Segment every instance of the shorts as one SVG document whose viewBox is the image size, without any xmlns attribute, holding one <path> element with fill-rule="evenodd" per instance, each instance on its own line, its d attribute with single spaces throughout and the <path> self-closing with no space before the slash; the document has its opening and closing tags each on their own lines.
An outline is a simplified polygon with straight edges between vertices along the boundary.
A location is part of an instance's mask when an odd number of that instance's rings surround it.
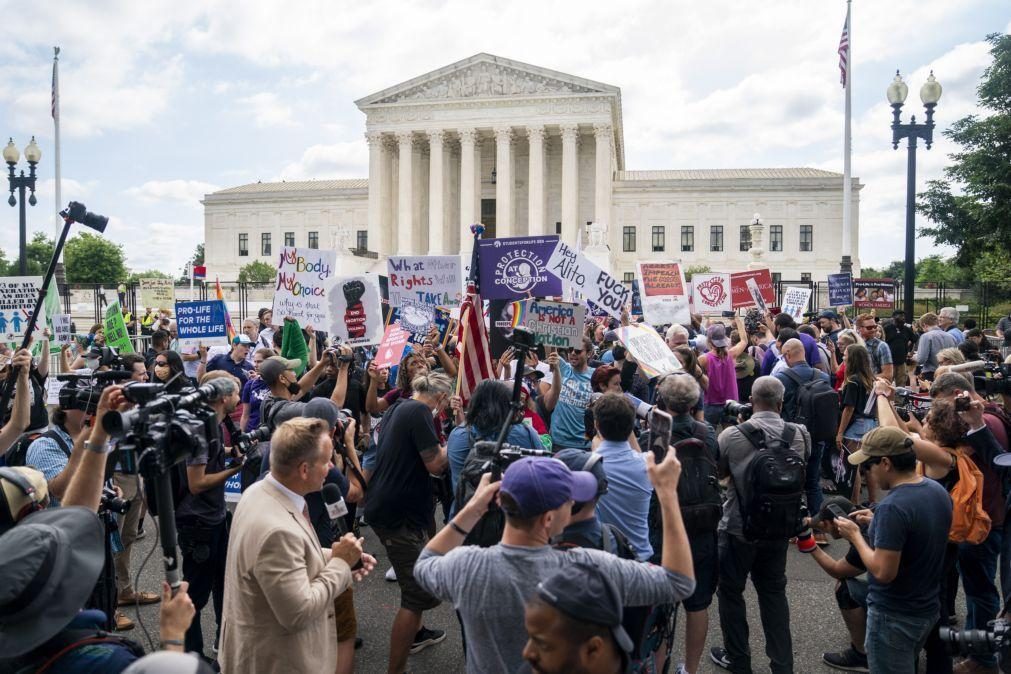
<svg viewBox="0 0 1011 674">
<path fill-rule="evenodd" d="M 368 448 L 362 453 L 360 461 L 363 471 L 374 471 L 377 459 L 377 449 L 374 444 L 370 443 Z"/>
<path fill-rule="evenodd" d="M 357 619 L 354 604 L 353 587 L 350 587 L 337 597 L 334 602 L 336 622 L 336 633 L 338 642 L 342 642 L 354 639 L 357 635 Z"/>
<path fill-rule="evenodd" d="M 401 593 L 401 607 L 417 613 L 433 609 L 441 603 L 439 599 L 430 594 L 418 585 L 413 575 L 414 565 L 428 541 L 428 535 L 424 530 L 405 525 L 395 529 L 386 529 L 370 523 L 375 533 L 383 545 L 396 574 Z"/>
<path fill-rule="evenodd" d="M 854 417 L 849 425 L 844 431 L 843 436 L 845 440 L 861 441 L 863 436 L 872 429 L 879 425 L 876 419 L 864 417 Z"/>
<path fill-rule="evenodd" d="M 850 610 L 867 607 L 867 596 L 869 587 L 867 580 L 862 577 L 857 577 L 840 580 L 837 586 L 835 594 L 838 607 L 843 610 Z"/>
<path fill-rule="evenodd" d="M 718 560 L 718 544 L 717 531 L 711 533 L 697 534 L 690 537 L 690 543 L 696 586 L 692 595 L 683 601 L 683 606 L 688 613 L 706 610 L 710 606 L 717 588 L 719 567 Z"/>
</svg>

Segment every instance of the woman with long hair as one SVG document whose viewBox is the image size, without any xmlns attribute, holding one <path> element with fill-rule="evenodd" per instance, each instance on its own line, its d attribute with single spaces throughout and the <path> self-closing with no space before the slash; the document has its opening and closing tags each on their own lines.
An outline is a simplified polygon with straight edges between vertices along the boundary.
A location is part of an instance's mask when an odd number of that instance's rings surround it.
<svg viewBox="0 0 1011 674">
<path fill-rule="evenodd" d="M 729 400 L 738 401 L 738 392 L 735 365 L 737 357 L 745 350 L 748 341 L 740 340 L 736 345 L 732 345 L 724 325 L 717 323 L 709 326 L 706 332 L 707 341 L 710 351 L 699 356 L 699 363 L 703 370 L 709 376 L 709 386 L 705 389 L 703 411 L 705 420 L 716 429 L 723 419 L 724 404 Z M 736 316 L 736 326 L 739 334 L 747 334 L 742 316 Z"/>
<path fill-rule="evenodd" d="M 838 336 L 838 350 L 845 356 L 846 350 L 850 345 L 854 344 L 865 345 L 864 341 L 857 332 L 851 329 L 844 329 Z M 835 389 L 841 392 L 842 388 L 846 381 L 846 376 L 845 357 L 843 361 L 837 364 L 835 372 Z"/>
<path fill-rule="evenodd" d="M 401 359 L 397 373 L 396 386 L 379 397 L 378 390 L 386 385 L 389 372 L 385 369 L 377 369 L 372 361 L 368 364 L 369 381 L 366 396 L 366 411 L 374 415 L 382 414 L 392 405 L 400 399 L 409 399 L 413 394 L 411 383 L 415 377 L 429 372 L 429 364 L 426 358 L 419 352 L 411 351 Z"/>
<path fill-rule="evenodd" d="M 844 362 L 846 378 L 841 394 L 842 413 L 836 439 L 836 445 L 839 450 L 838 457 L 833 457 L 833 473 L 839 486 L 852 482 L 851 502 L 860 503 L 861 480 L 859 472 L 852 469 L 845 457 L 858 449 L 864 435 L 878 425 L 876 411 L 866 412 L 868 401 L 873 394 L 875 380 L 869 353 L 863 345 L 851 344 L 846 348 Z M 868 497 L 871 502 L 877 501 L 877 486 L 868 481 Z"/>
<path fill-rule="evenodd" d="M 192 387 L 192 381 L 185 374 L 181 356 L 176 351 L 166 350 L 158 353 L 153 362 L 150 380 L 154 383 L 161 383 L 166 385 L 165 391 L 169 393 L 178 393 L 184 389 Z"/>
</svg>

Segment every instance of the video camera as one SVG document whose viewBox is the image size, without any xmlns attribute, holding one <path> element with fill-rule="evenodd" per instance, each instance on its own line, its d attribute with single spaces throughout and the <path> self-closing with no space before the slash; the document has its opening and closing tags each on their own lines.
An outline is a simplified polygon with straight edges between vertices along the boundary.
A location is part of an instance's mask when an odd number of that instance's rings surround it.
<svg viewBox="0 0 1011 674">
<path fill-rule="evenodd" d="M 482 466 L 482 473 L 491 471 L 493 482 L 500 480 L 502 475 L 509 465 L 525 457 L 537 457 L 548 458 L 552 457 L 552 452 L 545 450 L 530 449 L 508 444 L 502 444 L 496 453 L 495 449 L 498 443 L 493 441 L 479 441 L 474 444 L 477 455 L 491 455 L 491 459 Z"/>
<path fill-rule="evenodd" d="M 985 365 L 981 368 L 982 374 L 974 376 L 974 385 L 979 393 L 986 396 L 997 395 L 1011 395 L 1011 364 L 1003 362 L 1000 352 L 991 350 L 981 354 Z"/>
<path fill-rule="evenodd" d="M 984 656 L 996 653 L 1001 671 L 1007 672 L 1011 671 L 1011 638 L 1011 623 L 1002 617 L 988 623 L 986 629 L 957 630 L 949 627 L 939 627 L 939 637 L 945 644 L 950 653 L 967 657 L 972 656 Z"/>
<path fill-rule="evenodd" d="M 903 421 L 909 421 L 911 416 L 922 422 L 929 412 L 932 404 L 932 399 L 927 395 L 919 394 L 908 388 L 899 387 L 895 389 L 895 408 L 897 413 Z"/>
<path fill-rule="evenodd" d="M 122 360 L 112 347 L 95 347 L 89 354 L 89 360 L 98 361 L 96 367 L 113 367 L 111 370 L 94 371 L 87 374 L 66 373 L 54 375 L 57 380 L 68 382 L 59 392 L 59 407 L 64 410 L 78 409 L 88 414 L 95 414 L 103 390 L 111 383 L 130 379 L 132 373 L 124 368 Z"/>
</svg>

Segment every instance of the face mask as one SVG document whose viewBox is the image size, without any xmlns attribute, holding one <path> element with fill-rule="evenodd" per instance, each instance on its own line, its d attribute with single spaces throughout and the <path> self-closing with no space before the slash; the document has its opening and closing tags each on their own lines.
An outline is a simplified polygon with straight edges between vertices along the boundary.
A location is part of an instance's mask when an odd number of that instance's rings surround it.
<svg viewBox="0 0 1011 674">
<path fill-rule="evenodd" d="M 298 394 L 301 390 L 297 382 L 291 382 L 285 384 L 286 388 L 289 393 L 293 395 Z"/>
<path fill-rule="evenodd" d="M 157 366 L 153 369 L 157 378 L 163 380 L 167 380 L 170 372 L 169 366 Z"/>
</svg>

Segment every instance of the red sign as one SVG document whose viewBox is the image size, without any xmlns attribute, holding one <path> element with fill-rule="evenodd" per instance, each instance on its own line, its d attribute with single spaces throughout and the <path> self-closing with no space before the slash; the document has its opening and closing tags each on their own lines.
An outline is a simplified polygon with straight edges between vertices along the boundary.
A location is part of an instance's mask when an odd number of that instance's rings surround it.
<svg viewBox="0 0 1011 674">
<path fill-rule="evenodd" d="M 761 269 L 744 272 L 731 273 L 732 300 L 734 309 L 756 306 L 747 286 L 747 281 L 750 277 L 754 279 L 765 302 L 769 307 L 775 303 L 775 293 L 771 275 L 769 269 Z"/>
<path fill-rule="evenodd" d="M 206 279 L 206 266 L 201 265 L 199 266 L 193 266 L 193 279 Z"/>
<path fill-rule="evenodd" d="M 412 335 L 397 324 L 387 326 L 380 344 L 374 361 L 377 368 L 389 368 L 399 364 L 405 349 Z"/>
</svg>

